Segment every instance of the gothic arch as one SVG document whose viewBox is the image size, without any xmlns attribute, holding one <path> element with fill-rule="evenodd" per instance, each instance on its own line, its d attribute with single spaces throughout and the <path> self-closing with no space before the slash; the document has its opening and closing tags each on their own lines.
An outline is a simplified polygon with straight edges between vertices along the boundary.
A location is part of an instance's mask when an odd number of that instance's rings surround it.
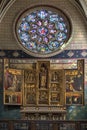
<svg viewBox="0 0 87 130">
<path fill-rule="evenodd" d="M 0 21 L 1 22 L 8 9 L 11 7 L 16 0 L 7 0 L 9 1 L 5 0 L 2 0 L 0 4 L 0 18 L 1 16 Z"/>
</svg>

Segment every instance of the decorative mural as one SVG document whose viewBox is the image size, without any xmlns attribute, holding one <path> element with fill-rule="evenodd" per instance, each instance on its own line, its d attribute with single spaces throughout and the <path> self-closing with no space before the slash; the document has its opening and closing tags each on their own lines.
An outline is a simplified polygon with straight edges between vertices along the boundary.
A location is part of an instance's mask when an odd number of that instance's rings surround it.
<svg viewBox="0 0 87 130">
<path fill-rule="evenodd" d="M 87 49 L 79 50 L 81 49 L 77 50 L 78 49 L 74 50 L 65 50 L 62 52 L 58 54 L 57 54 L 54 56 L 49 57 L 48 60 L 49 58 L 52 59 L 71 59 L 75 58 L 76 59 L 81 58 L 79 59 L 83 58 L 87 58 Z M 23 58 L 28 59 L 26 58 L 33 59 L 38 59 L 38 57 L 34 57 L 30 55 L 29 55 L 23 51 L 21 50 L 0 50 L 0 58 L 7 58 L 5 57 L 10 58 Z"/>
<path fill-rule="evenodd" d="M 69 120 L 87 120 L 87 105 L 83 106 L 73 106 L 67 107 L 67 115 L 66 119 Z"/>
</svg>

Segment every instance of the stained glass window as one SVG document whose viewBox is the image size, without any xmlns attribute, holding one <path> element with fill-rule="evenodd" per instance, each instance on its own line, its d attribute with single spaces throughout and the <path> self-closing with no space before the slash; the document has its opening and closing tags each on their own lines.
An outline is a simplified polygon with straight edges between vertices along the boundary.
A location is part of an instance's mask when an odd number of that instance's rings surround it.
<svg viewBox="0 0 87 130">
<path fill-rule="evenodd" d="M 28 53 L 34 55 L 32 56 L 36 56 L 43 57 L 52 56 L 56 54 L 62 49 L 64 48 L 68 41 L 71 33 L 70 32 L 70 24 L 68 18 L 59 10 L 54 10 L 50 8 L 43 8 L 45 7 L 38 9 L 37 8 L 31 11 L 25 11 L 25 12 L 18 20 L 16 24 L 16 33 L 17 39 L 22 47 L 24 48 L 24 50 L 28 52 Z"/>
</svg>

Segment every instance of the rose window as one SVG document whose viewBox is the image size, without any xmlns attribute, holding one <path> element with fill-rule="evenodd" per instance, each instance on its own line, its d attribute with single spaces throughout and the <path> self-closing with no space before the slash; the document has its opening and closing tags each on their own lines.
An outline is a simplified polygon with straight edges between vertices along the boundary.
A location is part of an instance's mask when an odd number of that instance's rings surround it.
<svg viewBox="0 0 87 130">
<path fill-rule="evenodd" d="M 27 53 L 32 55 L 35 56 L 43 57 L 52 56 L 56 54 L 62 50 L 68 42 L 70 35 L 70 24 L 68 18 L 59 10 L 55 9 L 51 11 L 51 8 L 47 8 L 37 9 L 37 8 L 33 11 L 25 11 L 25 13 L 21 15 L 21 16 L 18 20 L 16 24 L 16 36 L 18 41 L 22 47 Z"/>
</svg>

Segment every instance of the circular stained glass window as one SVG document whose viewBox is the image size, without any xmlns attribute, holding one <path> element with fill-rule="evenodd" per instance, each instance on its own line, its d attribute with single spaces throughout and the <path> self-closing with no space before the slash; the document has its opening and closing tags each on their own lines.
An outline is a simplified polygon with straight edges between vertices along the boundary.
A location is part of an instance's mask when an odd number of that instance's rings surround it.
<svg viewBox="0 0 87 130">
<path fill-rule="evenodd" d="M 15 31 L 16 37 L 18 41 L 19 45 L 20 44 L 24 51 L 28 52 L 27 53 L 37 57 L 46 57 L 53 56 L 59 53 L 66 45 L 67 44 L 70 37 L 71 33 L 70 23 L 69 20 L 63 12 L 58 9 L 56 9 L 52 7 L 35 7 L 37 8 L 32 8 L 27 10 L 21 14 L 19 18 L 17 20 L 15 26 Z"/>
</svg>

